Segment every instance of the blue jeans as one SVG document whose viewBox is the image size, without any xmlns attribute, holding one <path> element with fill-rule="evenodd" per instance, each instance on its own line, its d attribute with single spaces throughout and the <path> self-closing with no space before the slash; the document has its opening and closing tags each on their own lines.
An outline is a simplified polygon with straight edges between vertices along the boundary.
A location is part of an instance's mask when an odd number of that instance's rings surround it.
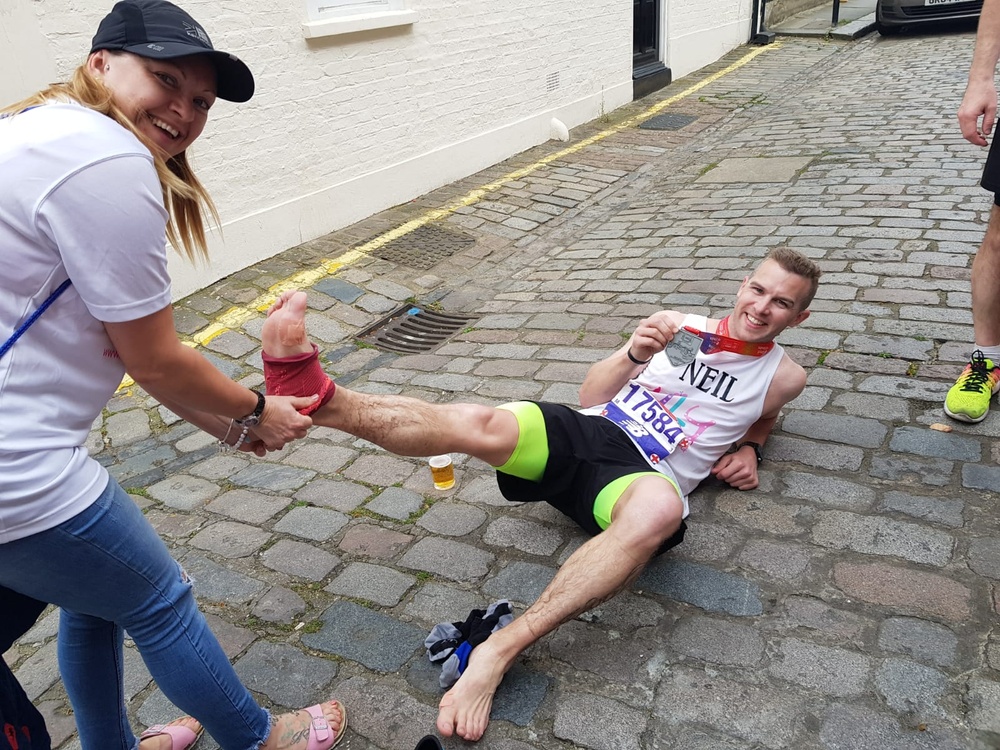
<svg viewBox="0 0 1000 750">
<path fill-rule="evenodd" d="M 58 639 L 58 655 L 61 674 L 73 708 L 83 750 L 135 750 L 138 744 L 127 720 L 123 683 L 123 636 L 127 629 L 157 685 L 171 702 L 200 721 L 224 750 L 256 750 L 269 737 L 271 715 L 259 706 L 241 682 L 197 607 L 189 580 L 133 501 L 113 479 L 99 499 L 87 509 L 58 527 L 0 546 L 0 585 L 62 607 Z"/>
</svg>

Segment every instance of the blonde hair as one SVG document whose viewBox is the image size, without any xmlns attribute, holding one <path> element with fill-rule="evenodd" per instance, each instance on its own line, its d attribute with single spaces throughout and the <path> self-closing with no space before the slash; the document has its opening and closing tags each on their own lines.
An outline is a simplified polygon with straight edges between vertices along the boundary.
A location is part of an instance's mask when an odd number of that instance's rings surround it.
<svg viewBox="0 0 1000 750">
<path fill-rule="evenodd" d="M 77 68 L 68 82 L 53 84 L 21 101 L 0 109 L 0 115 L 18 113 L 30 107 L 58 100 L 72 100 L 109 117 L 135 135 L 151 152 L 162 191 L 163 202 L 168 214 L 166 233 L 168 241 L 191 261 L 208 258 L 204 216 L 208 214 L 218 226 L 219 216 L 208 192 L 195 175 L 184 153 L 165 159 L 159 148 L 140 132 L 132 121 L 114 101 L 110 89 L 83 64 Z"/>
</svg>

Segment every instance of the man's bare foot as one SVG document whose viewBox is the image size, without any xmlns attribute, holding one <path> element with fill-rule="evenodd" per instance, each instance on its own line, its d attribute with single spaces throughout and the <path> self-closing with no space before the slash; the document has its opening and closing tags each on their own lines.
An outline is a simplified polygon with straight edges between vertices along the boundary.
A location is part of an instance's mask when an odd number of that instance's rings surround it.
<svg viewBox="0 0 1000 750">
<path fill-rule="evenodd" d="M 138 744 L 139 750 L 171 750 L 173 746 L 171 736 L 166 733 L 159 733 L 140 739 Z M 170 722 L 164 726 L 173 727 L 186 727 L 197 737 L 202 729 L 201 725 L 197 720 L 192 717 L 184 717 Z"/>
<path fill-rule="evenodd" d="M 307 353 L 313 349 L 306 333 L 304 320 L 307 304 L 307 294 L 301 291 L 285 291 L 268 311 L 268 316 L 263 326 L 262 335 L 263 350 L 272 358 L 285 358 Z"/>
<path fill-rule="evenodd" d="M 308 396 L 315 394 L 319 396 L 318 400 L 299 412 L 306 414 L 312 414 L 331 399 L 335 392 L 335 384 L 323 371 L 319 361 L 318 348 L 310 342 L 306 334 L 304 321 L 307 297 L 303 291 L 286 291 L 270 309 L 262 330 L 263 362 L 267 395 Z"/>
<path fill-rule="evenodd" d="M 284 714 L 276 718 L 267 741 L 262 745 L 262 750 L 306 750 L 314 717 L 305 709 L 292 713 Z M 346 712 L 340 702 L 333 700 L 318 705 L 329 728 L 330 744 L 321 744 L 320 747 L 331 748 L 341 740 L 346 727 Z"/>
<path fill-rule="evenodd" d="M 467 667 L 457 682 L 442 698 L 439 705 L 439 714 L 436 725 L 442 735 L 449 737 L 456 733 L 465 740 L 477 741 L 482 737 L 488 725 L 493 698 L 508 668 L 491 647 L 490 641 L 486 641 L 475 648 L 470 655 Z"/>
</svg>

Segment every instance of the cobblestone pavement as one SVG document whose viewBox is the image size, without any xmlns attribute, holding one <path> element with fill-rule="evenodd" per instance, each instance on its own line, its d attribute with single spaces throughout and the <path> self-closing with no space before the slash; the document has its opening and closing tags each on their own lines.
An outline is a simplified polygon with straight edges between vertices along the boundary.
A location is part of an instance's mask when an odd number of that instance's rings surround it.
<svg viewBox="0 0 1000 750">
<path fill-rule="evenodd" d="M 587 367 L 619 345 L 641 317 L 667 306 L 714 314 L 727 309 L 739 281 L 768 248 L 786 242 L 819 260 L 826 273 L 810 319 L 780 339 L 810 373 L 807 390 L 788 407 L 766 448 L 760 489 L 743 493 L 709 482 L 694 494 L 687 541 L 644 573 L 633 589 L 548 636 L 524 655 L 500 689 L 483 747 L 493 750 L 778 748 L 976 750 L 1000 747 L 1000 408 L 982 423 L 940 432 L 941 402 L 971 342 L 969 270 L 990 201 L 977 185 L 984 153 L 962 142 L 954 119 L 972 49 L 971 33 L 838 42 L 789 38 L 745 62 L 748 47 L 656 94 L 574 132 L 572 144 L 548 143 L 475 176 L 264 262 L 178 303 L 177 324 L 224 372 L 250 385 L 260 385 L 260 305 L 276 287 L 310 285 L 309 329 L 339 381 L 364 391 L 494 403 L 527 398 L 573 403 Z M 421 643 L 431 626 L 499 598 L 530 603 L 583 537 L 549 508 L 503 502 L 487 466 L 459 456 L 457 487 L 436 492 L 423 461 L 395 457 L 328 428 L 266 460 L 226 455 L 133 387 L 111 401 L 89 445 L 129 490 L 190 573 L 213 627 L 247 683 L 268 706 L 300 707 L 334 693 L 350 707 L 349 750 L 406 750 L 432 728 L 441 691 Z M 56 613 L 51 612 L 6 656 L 45 714 L 60 748 L 79 748 L 55 663 Z M 402 356 L 355 342 L 364 330 L 412 300 L 472 319 L 446 342 L 426 353 Z M 175 715 L 130 646 L 125 686 L 136 723 L 148 724 Z M 388 242 L 384 233 L 441 208 L 432 227 L 449 232 L 454 254 L 435 259 Z M 676 131 L 617 126 L 660 102 L 661 113 L 696 117 Z"/>
</svg>

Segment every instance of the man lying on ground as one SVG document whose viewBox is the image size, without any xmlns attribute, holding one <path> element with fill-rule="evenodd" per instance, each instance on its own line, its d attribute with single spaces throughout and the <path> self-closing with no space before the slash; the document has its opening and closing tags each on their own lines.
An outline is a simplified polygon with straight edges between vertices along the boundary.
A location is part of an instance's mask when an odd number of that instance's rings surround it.
<svg viewBox="0 0 1000 750">
<path fill-rule="evenodd" d="M 555 628 L 603 602 L 631 584 L 652 557 L 682 541 L 689 494 L 709 473 L 743 491 L 757 487 L 760 452 L 784 405 L 800 394 L 807 374 L 773 340 L 780 332 L 805 320 L 821 274 L 816 264 L 789 248 L 777 248 L 741 283 L 733 311 L 721 320 L 663 310 L 642 321 L 623 348 L 591 367 L 580 389 L 582 413 L 558 404 L 521 402 L 492 407 L 470 404 L 432 404 L 408 397 L 369 395 L 334 386 L 320 369 L 315 347 L 307 340 L 304 324 L 306 295 L 288 291 L 270 311 L 262 333 L 268 392 L 287 395 L 322 393 L 321 405 L 311 414 L 314 423 L 351 433 L 402 456 L 425 456 L 455 452 L 475 456 L 495 467 L 502 495 L 515 502 L 546 500 L 594 536 L 570 556 L 538 599 L 519 618 L 474 649 L 460 679 L 441 699 L 437 724 L 440 734 L 478 741 L 486 729 L 494 695 L 505 673 L 522 651 Z"/>
</svg>

